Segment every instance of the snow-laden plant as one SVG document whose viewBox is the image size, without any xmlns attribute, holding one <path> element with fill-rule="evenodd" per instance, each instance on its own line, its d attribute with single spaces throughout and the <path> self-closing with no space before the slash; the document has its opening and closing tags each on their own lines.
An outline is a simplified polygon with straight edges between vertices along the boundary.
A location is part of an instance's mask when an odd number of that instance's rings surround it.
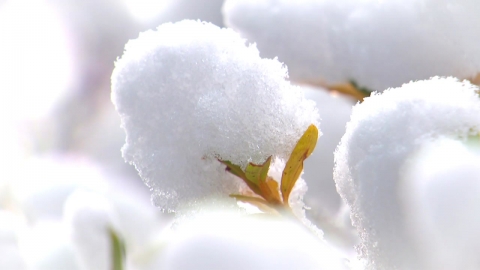
<svg viewBox="0 0 480 270">
<path fill-rule="evenodd" d="M 331 247 L 318 237 L 322 234 L 304 215 L 303 197 L 308 187 L 301 177 L 305 159 L 312 154 L 320 134 L 318 127 L 318 113 L 314 102 L 306 99 L 303 88 L 291 85 L 287 80 L 286 68 L 275 59 L 261 59 L 255 45 L 246 45 L 244 40 L 232 30 L 219 28 L 211 24 L 197 21 L 183 21 L 178 23 L 161 25 L 154 31 L 147 31 L 126 45 L 124 54 L 117 62 L 112 77 L 112 100 L 121 117 L 122 125 L 126 132 L 126 142 L 122 150 L 125 160 L 134 165 L 145 182 L 151 189 L 153 202 L 163 210 L 177 212 L 176 224 L 184 224 L 185 220 L 184 210 L 188 209 L 190 219 L 213 203 L 218 208 L 235 205 L 235 201 L 251 210 L 250 206 L 255 206 L 257 212 L 297 218 L 310 229 L 309 238 L 331 251 Z M 265 261 L 256 267 L 282 265 L 281 254 L 302 247 L 301 242 L 292 242 L 279 235 L 282 245 L 272 249 L 272 253 L 260 255 Z M 221 265 L 235 263 L 228 261 L 238 249 L 237 259 L 244 257 L 256 249 L 243 246 L 231 250 L 227 258 L 220 258 L 217 264 L 199 256 L 198 265 Z M 262 241 L 269 231 L 260 229 L 263 223 L 258 223 L 260 233 L 244 240 L 249 242 Z M 210 231 L 223 230 L 214 219 L 208 222 Z M 214 246 L 218 238 L 226 238 L 221 234 L 215 234 L 205 240 Z M 275 234 L 283 234 L 281 222 L 277 229 L 275 222 L 272 226 Z M 312 259 L 313 254 L 328 256 L 328 252 L 309 252 L 306 257 Z M 261 259 L 253 259 L 240 265 L 255 265 Z M 233 248 L 239 238 L 234 237 L 229 240 Z M 243 228 L 238 235 L 249 234 L 250 230 Z M 174 241 L 166 244 L 166 248 L 180 244 Z M 206 255 L 219 248 L 205 248 Z M 338 269 L 342 264 L 332 263 L 332 269 Z M 317 265 L 322 269 L 326 268 L 326 263 Z M 170 265 L 166 269 L 178 269 Z M 228 232 L 234 236 L 234 229 Z"/>
<path fill-rule="evenodd" d="M 354 90 L 344 90 L 362 101 L 362 85 L 380 90 L 354 107 L 345 133 L 336 151 L 334 176 L 338 192 L 351 209 L 351 218 L 361 240 L 357 250 L 363 263 L 350 263 L 351 268 L 377 269 L 401 269 L 476 268 L 475 241 L 469 241 L 467 235 L 476 235 L 473 229 L 478 222 L 470 215 L 476 208 L 475 162 L 477 153 L 470 153 L 468 143 L 478 137 L 480 130 L 480 103 L 477 86 L 451 77 L 435 77 L 384 90 L 388 86 L 396 86 L 411 79 L 424 79 L 434 75 L 455 75 L 462 78 L 475 76 L 479 69 L 475 56 L 465 58 L 458 55 L 474 55 L 477 49 L 469 42 L 476 37 L 465 36 L 457 30 L 477 19 L 467 15 L 456 25 L 438 30 L 444 21 L 440 14 L 471 14 L 466 10 L 478 8 L 475 3 L 466 1 L 464 6 L 436 7 L 432 1 L 414 2 L 342 1 L 307 1 L 294 5 L 287 1 L 274 1 L 262 3 L 227 1 L 224 9 L 228 23 L 248 37 L 260 20 L 271 35 L 264 34 L 274 45 L 267 42 L 265 46 L 301 56 L 289 58 L 300 67 L 292 78 L 298 82 L 318 83 L 322 79 L 329 84 L 351 81 Z M 206 204 L 238 210 L 235 203 L 248 209 L 253 205 L 257 212 L 300 218 L 304 224 L 311 225 L 305 216 L 303 198 L 307 188 L 302 176 L 305 159 L 311 155 L 318 139 L 318 113 L 313 102 L 304 97 L 306 89 L 288 83 L 286 68 L 276 59 L 263 59 L 254 45 L 250 45 L 232 30 L 197 21 L 163 24 L 153 31 L 147 31 L 127 44 L 123 56 L 117 60 L 112 77 L 112 100 L 120 116 L 127 137 L 122 153 L 125 160 L 135 166 L 143 180 L 151 189 L 153 202 L 163 210 L 183 214 L 185 209 L 198 214 L 206 209 Z M 167 269 L 187 269 L 194 265 L 209 268 L 224 268 L 231 263 L 241 268 L 269 267 L 279 262 L 284 268 L 292 262 L 275 257 L 284 252 L 299 251 L 302 244 L 292 241 L 290 245 L 262 245 L 263 241 L 270 242 L 263 223 L 250 224 L 236 219 L 226 226 L 223 219 L 207 218 L 206 223 L 180 229 L 189 218 L 177 219 L 173 240 L 165 240 L 165 248 L 157 262 Z M 298 33 L 308 34 L 293 51 L 279 41 L 293 33 L 271 30 L 273 20 L 286 27 L 291 14 L 302 16 L 300 22 L 319 26 L 320 31 Z M 464 157 L 454 166 L 432 169 L 440 152 L 432 150 L 437 147 L 446 151 L 445 141 L 457 143 L 457 154 Z M 465 200 L 448 199 L 452 206 L 465 207 L 467 211 L 443 210 L 438 207 L 450 189 L 457 195 L 470 188 Z M 376 29 L 382 21 L 388 22 L 382 30 L 385 38 L 373 45 L 368 41 L 376 39 L 367 29 Z M 339 226 L 331 225 L 343 219 L 341 215 L 332 222 L 318 223 L 335 228 L 330 232 L 340 239 Z M 280 222 L 270 227 L 281 239 L 286 230 Z M 398 40 L 418 42 L 416 50 L 397 44 Z M 432 49 L 447 36 L 462 42 L 458 47 L 447 41 Z M 331 247 L 325 242 L 320 242 L 328 252 L 317 251 L 318 256 L 330 255 Z M 467 223 L 455 234 L 453 219 Z M 413 32 L 401 32 L 402 26 L 421 26 Z M 225 251 L 225 258 L 208 259 L 220 250 Z M 309 268 L 309 255 L 296 266 Z M 264 11 L 269 16 L 250 18 L 257 11 Z M 248 235 L 254 226 L 261 232 L 258 236 Z M 427 17 L 424 8 L 433 10 L 433 16 Z M 460 182 L 451 180 L 461 174 L 465 178 Z M 191 254 L 192 261 L 181 260 L 186 254 Z M 286 57 L 273 49 L 272 56 Z M 331 269 L 346 267 L 334 262 Z M 422 31 L 433 32 L 428 40 Z M 255 256 L 267 253 L 261 249 L 271 250 L 272 254 Z M 320 264 L 313 268 L 325 269 L 326 265 Z M 393 59 L 389 64 L 382 62 L 389 57 Z M 245 241 L 256 246 L 241 245 Z M 303 74 L 302 68 L 311 72 Z"/>
<path fill-rule="evenodd" d="M 115 177 L 113 183 L 110 175 L 106 175 L 96 164 L 83 158 L 70 156 L 66 157 L 58 155 L 51 157 L 32 157 L 16 166 L 21 169 L 13 176 L 2 175 L 0 190 L 0 268 L 17 270 L 36 269 L 42 270 L 59 269 L 81 270 L 86 269 L 111 270 L 115 259 L 122 262 L 119 266 L 125 265 L 125 269 L 149 269 L 154 262 L 152 258 L 157 255 L 159 242 L 157 236 L 167 222 L 150 203 L 146 193 L 140 193 L 136 186 L 129 185 Z M 115 236 L 125 246 L 126 254 L 117 256 L 112 252 L 117 245 L 112 241 Z"/>
<path fill-rule="evenodd" d="M 387 1 L 369 0 L 300 0 L 278 0 L 266 1 L 244 0 L 228 0 L 224 3 L 223 10 L 225 24 L 239 32 L 251 42 L 256 42 L 263 57 L 277 57 L 288 66 L 292 81 L 329 85 L 354 81 L 360 85 L 380 92 L 390 87 L 397 87 L 412 80 L 428 79 L 433 76 L 453 76 L 464 79 L 473 77 L 480 72 L 480 50 L 478 46 L 480 33 L 480 18 L 476 15 L 480 10 L 480 2 L 475 0 L 450 1 L 446 0 L 391 0 Z"/>
<path fill-rule="evenodd" d="M 408 83 L 399 88 L 389 89 L 380 94 L 376 93 L 353 108 L 352 115 L 345 134 L 335 153 L 335 179 L 339 193 L 352 209 L 351 218 L 362 240 L 359 250 L 360 255 L 368 261 L 367 269 L 440 269 L 438 265 L 447 266 L 439 262 L 447 261 L 452 268 L 444 269 L 477 269 L 479 264 L 472 266 L 471 261 L 466 262 L 467 268 L 459 267 L 466 264 L 458 262 L 471 257 L 468 250 L 471 246 L 465 243 L 477 243 L 479 238 L 469 239 L 463 234 L 458 234 L 458 240 L 450 230 L 456 222 L 461 228 L 469 227 L 465 223 L 477 224 L 474 213 L 479 205 L 469 199 L 476 196 L 466 194 L 465 199 L 446 197 L 450 190 L 459 196 L 466 189 L 477 186 L 474 182 L 477 178 L 474 170 L 465 171 L 471 166 L 471 162 L 465 162 L 473 156 L 467 153 L 461 160 L 456 156 L 449 157 L 459 160 L 451 162 L 456 166 L 446 166 L 441 163 L 432 164 L 433 156 L 429 154 L 418 154 L 421 149 L 441 147 L 444 139 L 457 141 L 461 145 L 480 133 L 480 100 L 477 88 L 466 81 L 460 81 L 456 79 L 435 77 L 429 80 Z M 435 171 L 443 175 L 427 173 L 433 171 L 428 167 L 438 166 Z M 427 246 L 417 244 L 427 240 L 434 241 Z M 451 252 L 450 256 L 439 258 L 447 250 Z M 428 231 L 424 238 L 420 233 Z M 436 260 L 434 267 L 429 263 Z M 418 220 L 424 221 L 418 226 Z M 463 248 L 459 243 L 466 244 Z M 412 221 L 417 225 L 412 227 Z M 445 204 L 445 208 L 438 207 Z M 436 247 L 430 244 L 437 243 Z"/>
<path fill-rule="evenodd" d="M 156 31 L 146 31 L 126 45 L 124 54 L 117 62 L 112 77 L 112 99 L 121 118 L 127 137 L 122 152 L 125 160 L 135 165 L 146 184 L 152 189 L 154 202 L 161 208 L 168 211 L 178 210 L 179 205 L 193 204 L 211 197 L 222 198 L 232 194 L 238 198 L 251 194 L 271 205 L 281 204 L 295 206 L 301 212 L 303 207 L 301 200 L 306 188 L 303 180 L 297 181 L 303 169 L 303 161 L 312 151 L 318 136 L 318 114 L 314 103 L 304 98 L 302 90 L 286 81 L 287 72 L 285 67 L 275 59 L 261 59 L 255 45 L 246 45 L 244 40 L 232 30 L 219 28 L 211 24 L 194 21 L 183 21 L 178 23 L 161 25 Z M 307 130 L 306 136 L 315 141 L 297 154 L 294 147 Z M 271 162 L 272 171 L 266 165 L 261 173 L 250 178 L 250 171 Z M 284 171 L 283 176 L 267 178 L 268 171 L 272 174 Z M 225 171 L 226 164 L 229 169 L 235 176 Z M 246 169 L 247 178 L 242 175 Z"/>
</svg>

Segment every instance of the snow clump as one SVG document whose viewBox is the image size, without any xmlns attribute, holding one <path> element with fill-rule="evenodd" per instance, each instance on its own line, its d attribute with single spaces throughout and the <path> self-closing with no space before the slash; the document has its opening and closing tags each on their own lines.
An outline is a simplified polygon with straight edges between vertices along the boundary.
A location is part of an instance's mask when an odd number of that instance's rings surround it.
<svg viewBox="0 0 480 270">
<path fill-rule="evenodd" d="M 66 224 L 68 224 L 74 249 L 81 269 L 103 270 L 112 268 L 111 260 L 112 249 L 108 232 L 113 227 L 111 214 L 112 212 L 110 203 L 104 198 L 94 193 L 85 191 L 78 191 L 70 196 L 65 205 L 65 216 Z"/>
<path fill-rule="evenodd" d="M 465 81 L 461 82 L 454 78 L 443 78 L 435 77 L 429 80 L 408 83 L 399 88 L 388 89 L 382 94 L 375 93 L 353 109 L 351 119 L 347 126 L 347 130 L 336 151 L 334 177 L 339 192 L 352 210 L 351 218 L 361 237 L 360 254 L 369 261 L 369 269 L 425 269 L 424 262 L 417 245 L 411 241 L 402 207 L 400 189 L 403 170 L 407 159 L 424 145 L 443 137 L 459 140 L 465 140 L 470 136 L 477 135 L 480 130 L 480 100 L 478 94 L 478 88 Z"/>
<path fill-rule="evenodd" d="M 239 192 L 240 181 L 225 171 L 225 167 L 215 159 L 223 159 L 244 167 L 248 162 L 263 163 L 270 154 L 286 160 L 300 137 L 310 124 L 317 124 L 318 113 L 313 102 L 305 99 L 302 90 L 286 81 L 288 69 L 275 59 L 261 59 L 255 45 L 245 45 L 245 40 L 232 30 L 220 28 L 209 23 L 186 20 L 175 24 L 169 23 L 159 26 L 156 31 L 148 31 L 140 34 L 139 38 L 128 42 L 123 56 L 116 62 L 112 78 L 112 100 L 121 117 L 122 125 L 126 132 L 126 142 L 122 150 L 125 160 L 135 165 L 145 183 L 152 189 L 154 203 L 165 210 L 174 211 L 180 203 L 196 201 L 210 197 Z"/>
<path fill-rule="evenodd" d="M 345 263 L 340 254 L 325 242 L 315 237 L 307 230 L 296 223 L 270 217 L 250 217 L 240 216 L 226 212 L 219 212 L 200 217 L 185 223 L 172 233 L 170 240 L 163 251 L 161 269 L 173 269 L 177 270 L 188 269 L 312 269 L 347 270 Z"/>
<path fill-rule="evenodd" d="M 428 267 L 422 269 L 480 269 L 477 252 L 480 247 L 480 234 L 478 230 L 480 223 L 479 211 L 480 201 L 480 148 L 478 135 L 463 141 L 445 138 L 431 142 L 424 146 L 410 158 L 404 170 L 403 193 L 407 222 L 416 241 L 421 250 L 425 251 Z"/>
<path fill-rule="evenodd" d="M 477 15 L 480 11 L 480 2 L 475 0 L 448 1 L 444 0 L 392 0 L 388 1 L 368 0 L 361 1 L 355 0 L 340 1 L 334 0 L 304 0 L 300 1 L 288 0 L 258 1 L 252 0 L 226 0 L 223 10 L 226 25 L 238 31 L 251 42 L 256 42 L 263 57 L 277 57 L 288 66 L 292 80 L 302 82 L 335 84 L 354 80 L 360 85 L 380 92 L 389 87 L 397 87 L 412 80 L 428 79 L 433 76 L 453 76 L 461 78 L 474 77 L 480 70 L 480 47 L 478 46 L 480 34 L 480 19 Z"/>
<path fill-rule="evenodd" d="M 104 194 L 97 192 L 85 190 L 76 190 L 66 201 L 64 209 L 64 223 L 68 229 L 76 258 L 81 269 L 112 269 L 112 252 L 114 247 L 112 243 L 112 234 L 116 235 L 123 244 L 125 249 L 125 262 L 127 269 L 147 269 L 147 267 L 158 254 L 156 247 L 158 240 L 158 236 L 165 227 L 165 222 L 158 214 L 150 204 L 145 204 L 129 193 L 121 192 L 117 194 Z"/>
</svg>

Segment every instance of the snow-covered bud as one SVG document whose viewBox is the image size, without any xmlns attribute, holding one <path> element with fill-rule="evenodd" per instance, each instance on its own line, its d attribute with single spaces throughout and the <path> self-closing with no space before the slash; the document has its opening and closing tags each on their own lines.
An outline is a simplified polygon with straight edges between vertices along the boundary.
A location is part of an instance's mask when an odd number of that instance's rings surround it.
<svg viewBox="0 0 480 270">
<path fill-rule="evenodd" d="M 409 157 L 424 145 L 443 137 L 458 140 L 465 140 L 470 136 L 477 135 L 480 130 L 480 99 L 477 93 L 478 89 L 467 82 L 461 82 L 453 78 L 440 78 L 436 77 L 429 80 L 413 82 L 394 89 L 388 89 L 382 94 L 375 94 L 353 108 L 352 115 L 345 134 L 335 153 L 336 165 L 334 175 L 339 193 L 352 209 L 352 220 L 360 235 L 362 242 L 360 250 L 362 256 L 368 259 L 370 268 L 375 269 L 424 269 L 424 261 L 418 248 L 409 235 L 402 205 L 401 180 L 403 179 L 404 167 Z"/>
<path fill-rule="evenodd" d="M 94 193 L 82 191 L 78 191 L 69 197 L 65 205 L 65 218 L 69 228 L 72 241 L 75 250 L 75 254 L 79 263 L 81 269 L 103 270 L 112 269 L 112 247 L 109 235 L 109 231 L 114 229 L 114 225 L 112 222 L 112 205 L 103 197 Z"/>
<path fill-rule="evenodd" d="M 111 269 L 117 263 L 123 263 L 128 267 L 140 269 L 147 264 L 158 254 L 154 247 L 157 243 L 157 235 L 164 229 L 165 223 L 158 215 L 157 209 L 147 203 L 146 204 L 134 196 L 117 190 L 115 194 L 108 195 L 84 190 L 77 190 L 66 200 L 64 211 L 65 222 L 68 226 L 77 258 L 83 269 Z M 119 248 L 123 250 L 124 255 L 115 253 Z"/>
<path fill-rule="evenodd" d="M 272 155 L 286 160 L 300 137 L 310 124 L 316 124 L 318 116 L 314 103 L 305 99 L 300 88 L 293 86 L 286 80 L 287 69 L 275 59 L 261 59 L 255 46 L 248 45 L 232 30 L 219 28 L 211 24 L 195 21 L 183 21 L 175 24 L 168 23 L 158 27 L 156 31 L 147 31 L 126 45 L 124 54 L 117 62 L 112 77 L 112 99 L 122 119 L 122 124 L 127 134 L 126 143 L 122 150 L 125 160 L 135 165 L 144 181 L 152 189 L 154 202 L 164 210 L 175 210 L 179 203 L 197 201 L 207 197 L 238 193 L 241 182 L 225 171 L 225 167 L 217 159 L 227 160 L 244 168 L 248 162 L 260 164 Z"/>
<path fill-rule="evenodd" d="M 474 77 L 480 70 L 480 28 L 473 26 L 480 25 L 480 2 L 475 0 L 448 1 L 444 0 L 391 0 L 387 1 L 369 0 L 322 0 L 283 0 L 267 1 L 245 0 L 226 0 L 223 10 L 226 25 L 238 31 L 251 42 L 256 42 L 263 57 L 277 57 L 288 66 L 292 80 L 303 82 L 336 84 L 354 80 L 360 85 L 380 92 L 389 87 L 397 87 L 412 80 L 421 80 L 436 76 L 453 76 L 461 78 Z"/>
</svg>

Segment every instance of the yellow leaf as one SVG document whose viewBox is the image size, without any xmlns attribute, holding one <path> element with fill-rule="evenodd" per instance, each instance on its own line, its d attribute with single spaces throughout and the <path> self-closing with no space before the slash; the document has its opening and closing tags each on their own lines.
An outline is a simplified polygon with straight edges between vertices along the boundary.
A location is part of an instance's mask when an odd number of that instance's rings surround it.
<svg viewBox="0 0 480 270">
<path fill-rule="evenodd" d="M 316 126 L 312 124 L 308 128 L 302 136 L 297 143 L 288 160 L 285 167 L 282 175 L 281 186 L 281 190 L 284 204 L 288 205 L 288 199 L 291 192 L 303 169 L 303 163 L 306 158 L 312 153 L 316 145 L 318 137 L 318 130 Z"/>
<path fill-rule="evenodd" d="M 271 177 L 267 177 L 265 181 L 261 182 L 260 181 L 259 187 L 266 201 L 274 205 L 278 205 L 282 203 L 280 196 L 278 187 L 278 183 L 272 178 Z"/>
<path fill-rule="evenodd" d="M 354 82 L 352 81 L 348 83 L 342 83 L 328 86 L 327 88 L 330 90 L 338 92 L 343 94 L 348 95 L 356 99 L 361 102 L 365 99 L 363 98 L 370 96 L 371 91 L 365 88 L 360 87 Z"/>
</svg>

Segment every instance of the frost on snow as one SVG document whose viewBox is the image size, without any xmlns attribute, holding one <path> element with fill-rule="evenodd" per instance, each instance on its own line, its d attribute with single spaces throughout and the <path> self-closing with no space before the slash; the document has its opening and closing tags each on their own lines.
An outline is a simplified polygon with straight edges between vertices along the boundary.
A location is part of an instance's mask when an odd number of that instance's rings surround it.
<svg viewBox="0 0 480 270">
<path fill-rule="evenodd" d="M 179 203 L 199 200 L 207 197 L 238 192 L 240 183 L 235 177 L 225 172 L 225 167 L 215 159 L 228 160 L 243 167 L 249 162 L 262 163 L 271 155 L 287 159 L 297 141 L 310 124 L 317 123 L 317 113 L 314 103 L 305 99 L 300 88 L 292 86 L 286 81 L 287 69 L 275 59 L 261 59 L 255 46 L 248 45 L 232 30 L 219 28 L 211 24 L 194 21 L 183 21 L 175 24 L 165 24 L 152 31 L 143 32 L 138 39 L 130 41 L 126 46 L 124 55 L 117 61 L 112 77 L 112 99 L 122 119 L 122 123 L 127 135 L 122 152 L 125 160 L 135 165 L 144 181 L 152 189 L 154 202 L 163 209 L 174 211 Z"/>
<path fill-rule="evenodd" d="M 411 241 L 402 209 L 399 190 L 403 169 L 407 159 L 423 145 L 443 137 L 459 140 L 465 140 L 470 136 L 477 135 L 480 130 L 480 100 L 476 88 L 467 82 L 461 82 L 453 78 L 440 78 L 436 77 L 429 80 L 413 82 L 394 89 L 388 89 L 382 94 L 375 94 L 353 108 L 351 120 L 347 125 L 347 130 L 336 151 L 334 176 L 339 193 L 352 209 L 352 220 L 360 235 L 362 242 L 359 250 L 362 256 L 368 259 L 370 267 L 376 269 L 425 269 L 417 246 Z"/>
<path fill-rule="evenodd" d="M 333 84 L 354 80 L 360 85 L 380 92 L 389 87 L 397 87 L 412 80 L 427 79 L 432 76 L 455 76 L 461 78 L 470 78 L 480 72 L 480 47 L 476 45 L 480 42 L 480 19 L 477 15 L 480 11 L 480 2 L 476 0 L 449 1 L 445 0 L 391 0 L 387 1 L 369 0 L 360 1 L 356 0 L 339 1 L 335 0 L 304 0 L 300 1 L 288 0 L 258 1 L 252 0 L 226 0 L 223 10 L 226 25 L 238 31 L 251 42 L 256 42 L 263 57 L 277 57 L 288 66 L 292 80 L 304 82 Z"/>
</svg>

